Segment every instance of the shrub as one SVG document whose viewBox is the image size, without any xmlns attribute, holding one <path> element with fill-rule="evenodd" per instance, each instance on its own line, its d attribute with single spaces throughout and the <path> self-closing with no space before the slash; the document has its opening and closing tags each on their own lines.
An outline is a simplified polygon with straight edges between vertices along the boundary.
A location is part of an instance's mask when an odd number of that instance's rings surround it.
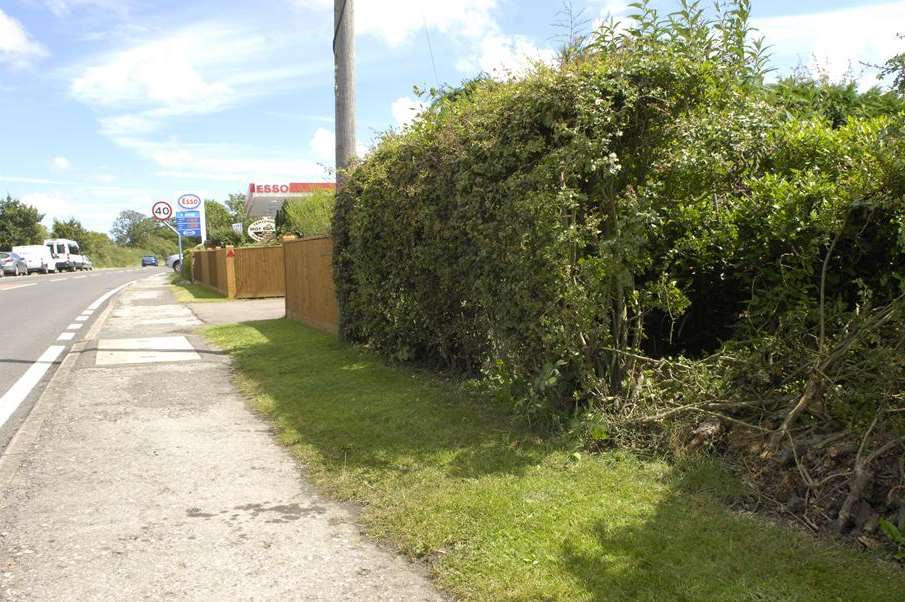
<svg viewBox="0 0 905 602">
<path fill-rule="evenodd" d="M 334 211 L 335 201 L 335 193 L 326 191 L 317 191 L 307 196 L 286 200 L 278 212 L 275 219 L 278 234 L 293 234 L 299 236 L 318 236 L 329 235 L 331 228 L 331 222 Z"/>
<path fill-rule="evenodd" d="M 344 337 L 369 344 L 387 356 L 485 377 L 529 417 L 561 419 L 566 413 L 590 408 L 601 428 L 641 432 L 683 415 L 707 415 L 773 435 L 765 447 L 774 453 L 801 421 L 824 436 L 839 429 L 882 454 L 893 450 L 903 432 L 894 415 L 904 407 L 905 366 L 901 325 L 905 323 L 905 142 L 901 99 L 850 99 L 851 89 L 828 91 L 811 104 L 762 81 L 764 61 L 758 42 L 749 42 L 747 2 L 737 2 L 710 23 L 693 3 L 664 20 L 642 2 L 631 27 L 618 31 L 606 24 L 559 66 L 538 65 L 528 77 L 500 82 L 482 78 L 441 94 L 409 129 L 387 133 L 338 195 L 334 221 L 335 275 Z M 849 470 L 872 454 L 846 456 Z M 847 503 L 840 498 L 834 507 L 842 518 Z"/>
</svg>

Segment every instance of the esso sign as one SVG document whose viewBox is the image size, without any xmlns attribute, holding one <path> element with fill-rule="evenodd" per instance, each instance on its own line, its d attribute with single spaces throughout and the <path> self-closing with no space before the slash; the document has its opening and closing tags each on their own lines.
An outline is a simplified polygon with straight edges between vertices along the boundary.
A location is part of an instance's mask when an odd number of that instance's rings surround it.
<svg viewBox="0 0 905 602">
<path fill-rule="evenodd" d="M 254 192 L 259 194 L 264 193 L 286 193 L 290 192 L 290 186 L 287 184 L 257 184 L 254 188 Z"/>
<path fill-rule="evenodd" d="M 183 209 L 188 210 L 196 210 L 201 206 L 202 202 L 201 198 L 196 195 L 192 194 L 181 195 L 177 201 L 178 206 Z"/>
<path fill-rule="evenodd" d="M 173 216 L 173 210 L 170 204 L 164 201 L 160 201 L 153 204 L 151 212 L 154 219 L 161 221 L 167 221 Z"/>
</svg>

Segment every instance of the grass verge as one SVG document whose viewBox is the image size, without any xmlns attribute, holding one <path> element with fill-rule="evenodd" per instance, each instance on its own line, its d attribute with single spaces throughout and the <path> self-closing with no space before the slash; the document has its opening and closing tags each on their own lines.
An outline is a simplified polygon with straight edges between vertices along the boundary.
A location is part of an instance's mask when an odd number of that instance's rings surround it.
<svg viewBox="0 0 905 602">
<path fill-rule="evenodd" d="M 308 475 L 326 494 L 363 505 L 362 519 L 370 534 L 428 562 L 440 585 L 463 600 L 501 601 L 702 600 L 900 600 L 905 587 L 905 572 L 865 554 L 731 511 L 719 499 L 740 487 L 714 464 L 700 463 L 678 468 L 616 452 L 587 456 L 513 425 L 503 409 L 465 384 L 448 383 L 428 374 L 385 366 L 377 357 L 294 322 L 277 320 L 205 328 L 206 337 L 233 355 L 241 387 L 276 424 L 280 439 L 305 463 Z"/>
<path fill-rule="evenodd" d="M 215 290 L 208 287 L 183 280 L 179 274 L 175 273 L 171 277 L 171 289 L 178 303 L 191 303 L 208 302 L 229 301 L 230 299 Z"/>
</svg>

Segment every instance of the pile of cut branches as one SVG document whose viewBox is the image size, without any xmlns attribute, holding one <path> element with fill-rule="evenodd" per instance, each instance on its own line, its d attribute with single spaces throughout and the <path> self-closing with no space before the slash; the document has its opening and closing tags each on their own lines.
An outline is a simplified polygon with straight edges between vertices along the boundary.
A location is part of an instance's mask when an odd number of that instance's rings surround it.
<svg viewBox="0 0 905 602">
<path fill-rule="evenodd" d="M 641 385 L 634 387 L 630 401 L 606 418 L 610 431 L 623 443 L 643 441 L 665 447 L 689 449 L 705 448 L 734 457 L 754 486 L 755 500 L 789 515 L 815 532 L 830 529 L 855 536 L 867 547 L 893 544 L 905 517 L 905 294 L 883 306 L 859 311 L 837 335 L 818 334 L 816 349 L 794 344 L 787 335 L 735 343 L 703 359 L 655 359 L 634 355 Z"/>
</svg>

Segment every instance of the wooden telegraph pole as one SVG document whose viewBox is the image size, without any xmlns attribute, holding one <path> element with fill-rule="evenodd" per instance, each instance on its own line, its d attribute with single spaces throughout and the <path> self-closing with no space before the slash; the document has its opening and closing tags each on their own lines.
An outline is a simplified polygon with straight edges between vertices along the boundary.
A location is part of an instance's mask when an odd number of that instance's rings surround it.
<svg viewBox="0 0 905 602">
<path fill-rule="evenodd" d="M 345 180 L 345 169 L 349 166 L 355 155 L 355 109 L 354 54 L 354 0 L 334 0 L 334 34 L 333 45 L 335 69 L 335 145 L 336 183 L 338 189 Z"/>
</svg>

